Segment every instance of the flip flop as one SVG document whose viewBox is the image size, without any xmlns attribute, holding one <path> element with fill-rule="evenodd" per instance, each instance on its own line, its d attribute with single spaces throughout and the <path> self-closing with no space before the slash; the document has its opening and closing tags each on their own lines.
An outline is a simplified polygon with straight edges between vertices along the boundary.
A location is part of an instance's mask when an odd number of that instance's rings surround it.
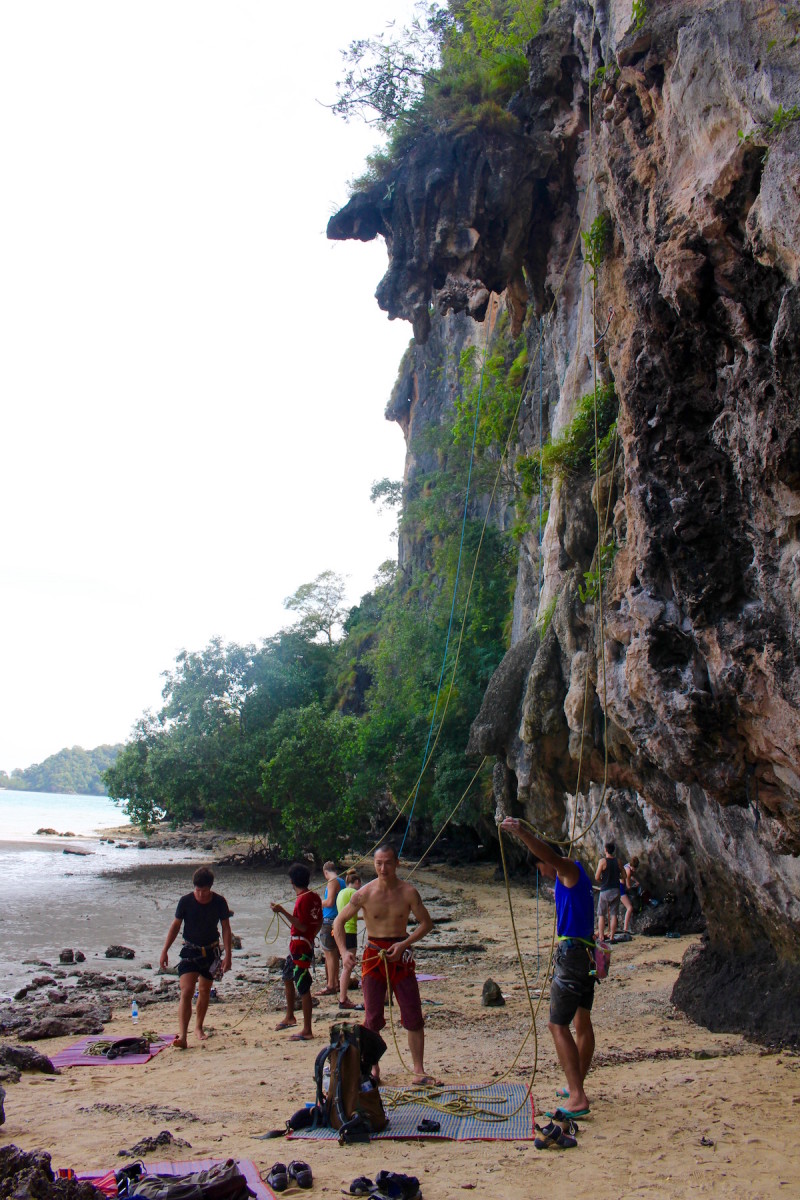
<svg viewBox="0 0 800 1200">
<path fill-rule="evenodd" d="M 312 994 L 315 997 L 321 997 L 339 994 L 339 989 L 327 987 L 317 992 Z"/>
<path fill-rule="evenodd" d="M 307 1163 L 299 1160 L 294 1160 L 288 1164 L 288 1176 L 290 1180 L 294 1180 L 300 1188 L 307 1189 L 312 1187 L 313 1183 L 313 1178 L 311 1169 Z"/>
<path fill-rule="evenodd" d="M 338 1004 L 339 1009 L 344 1010 L 364 1011 L 365 1005 L 356 1003 L 349 1001 L 343 1002 L 340 1000 Z"/>
<path fill-rule="evenodd" d="M 296 1026 L 297 1022 L 296 1020 L 292 1021 L 288 1021 L 284 1020 L 278 1024 L 275 1028 L 276 1031 L 281 1031 Z"/>
<path fill-rule="evenodd" d="M 557 1099 L 568 1098 L 569 1096 L 569 1089 L 565 1088 L 556 1089 L 555 1095 Z"/>
<path fill-rule="evenodd" d="M 572 1111 L 560 1107 L 553 1112 L 546 1111 L 545 1115 L 556 1121 L 566 1119 L 575 1119 L 585 1117 L 589 1115 L 591 1111 L 589 1107 L 579 1110 Z"/>
<path fill-rule="evenodd" d="M 290 1036 L 288 1040 L 293 1041 L 301 1041 L 305 1042 L 309 1041 L 314 1040 L 313 1035 L 306 1035 L 302 1033 L 297 1033 Z"/>
<path fill-rule="evenodd" d="M 425 1075 L 420 1078 L 412 1080 L 412 1087 L 416 1088 L 433 1087 L 437 1087 L 442 1086 L 442 1082 L 429 1075 Z"/>
<path fill-rule="evenodd" d="M 424 1118 L 417 1127 L 417 1131 L 425 1133 L 432 1133 L 439 1132 L 441 1128 L 440 1122 L 429 1118 Z"/>
</svg>

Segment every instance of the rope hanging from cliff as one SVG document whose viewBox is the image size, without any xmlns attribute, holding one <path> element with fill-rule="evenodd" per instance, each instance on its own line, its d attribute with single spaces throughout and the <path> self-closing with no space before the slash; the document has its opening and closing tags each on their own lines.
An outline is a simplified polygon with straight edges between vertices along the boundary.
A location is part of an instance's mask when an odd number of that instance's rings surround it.
<svg viewBox="0 0 800 1200">
<path fill-rule="evenodd" d="M 413 800 L 406 827 L 398 853 L 402 853 L 410 828 L 422 778 L 427 762 L 446 665 L 458 592 L 470 493 L 475 450 L 487 357 L 490 321 L 487 317 L 479 390 L 477 399 L 465 494 L 459 547 L 450 613 L 442 662 L 421 769 L 415 787 Z"/>
</svg>

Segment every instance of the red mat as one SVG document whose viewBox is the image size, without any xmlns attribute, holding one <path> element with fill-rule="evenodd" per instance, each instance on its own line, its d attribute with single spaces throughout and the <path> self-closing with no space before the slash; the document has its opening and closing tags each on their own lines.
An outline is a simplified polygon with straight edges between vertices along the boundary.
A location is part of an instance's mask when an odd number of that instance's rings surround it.
<svg viewBox="0 0 800 1200">
<path fill-rule="evenodd" d="M 104 1035 L 86 1037 L 74 1045 L 51 1056 L 51 1060 L 55 1068 L 62 1068 L 80 1065 L 95 1066 L 141 1065 L 149 1061 L 153 1056 L 169 1046 L 175 1039 L 175 1034 L 159 1034 L 159 1042 L 151 1042 L 149 1053 L 123 1056 L 113 1059 L 108 1059 L 103 1055 L 86 1054 L 87 1047 L 99 1041 L 109 1041 L 118 1040 Z"/>
<path fill-rule="evenodd" d="M 147 1173 L 174 1176 L 179 1176 L 207 1169 L 225 1160 L 208 1159 L 191 1161 L 147 1163 Z M 261 1178 L 256 1164 L 251 1160 L 236 1160 L 239 1169 L 246 1180 L 249 1187 L 258 1200 L 277 1200 L 275 1193 Z M 104 1178 L 100 1173 L 79 1173 L 78 1178 L 92 1181 Z"/>
</svg>

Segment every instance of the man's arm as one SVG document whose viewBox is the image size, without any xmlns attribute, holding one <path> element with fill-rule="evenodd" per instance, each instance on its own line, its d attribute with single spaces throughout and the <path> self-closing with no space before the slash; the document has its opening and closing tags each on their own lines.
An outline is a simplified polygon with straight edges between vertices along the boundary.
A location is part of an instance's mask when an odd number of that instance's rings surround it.
<svg viewBox="0 0 800 1200">
<path fill-rule="evenodd" d="M 501 829 L 514 835 L 522 841 L 535 857 L 552 868 L 564 886 L 570 888 L 574 886 L 580 877 L 580 872 L 576 863 L 557 854 L 543 841 L 524 828 L 521 822 L 515 818 L 508 817 L 501 823 Z"/>
<path fill-rule="evenodd" d="M 225 952 L 222 967 L 223 973 L 228 972 L 232 966 L 232 932 L 229 918 L 221 919 L 222 940 Z"/>
<path fill-rule="evenodd" d="M 168 953 L 169 949 L 174 942 L 181 928 L 182 920 L 175 918 L 169 927 L 160 958 L 160 966 L 162 970 L 168 970 Z"/>
</svg>

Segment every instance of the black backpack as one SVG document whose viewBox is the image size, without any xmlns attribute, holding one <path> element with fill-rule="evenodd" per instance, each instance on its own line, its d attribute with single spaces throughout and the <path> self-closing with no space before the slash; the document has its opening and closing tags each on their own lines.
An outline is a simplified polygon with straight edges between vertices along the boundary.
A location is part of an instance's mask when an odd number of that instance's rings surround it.
<svg viewBox="0 0 800 1200">
<path fill-rule="evenodd" d="M 364 1131 L 375 1133 L 382 1131 L 388 1123 L 379 1090 L 372 1077 L 371 1071 L 386 1050 L 386 1045 L 380 1035 L 357 1024 L 344 1022 L 331 1025 L 330 1042 L 316 1057 L 314 1072 L 317 1092 L 316 1105 L 323 1124 L 338 1130 L 348 1126 L 359 1133 L 358 1140 L 363 1140 Z M 330 1063 L 330 1079 L 326 1095 L 323 1088 L 323 1073 L 326 1062 Z"/>
</svg>

